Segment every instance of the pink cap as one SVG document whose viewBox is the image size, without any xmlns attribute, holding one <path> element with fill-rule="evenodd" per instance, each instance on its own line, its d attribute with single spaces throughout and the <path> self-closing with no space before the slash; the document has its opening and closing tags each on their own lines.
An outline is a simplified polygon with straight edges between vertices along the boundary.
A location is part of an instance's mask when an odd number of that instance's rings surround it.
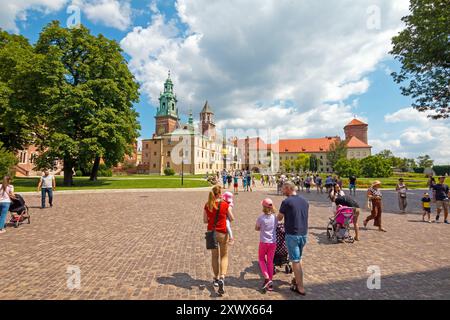
<svg viewBox="0 0 450 320">
<path fill-rule="evenodd" d="M 273 201 L 271 199 L 267 198 L 263 200 L 261 204 L 262 204 L 263 207 L 269 208 L 273 207 Z"/>
<path fill-rule="evenodd" d="M 233 206 L 233 197 L 234 197 L 232 193 L 230 192 L 226 192 L 222 195 L 222 199 L 228 203 L 232 206 Z"/>
</svg>

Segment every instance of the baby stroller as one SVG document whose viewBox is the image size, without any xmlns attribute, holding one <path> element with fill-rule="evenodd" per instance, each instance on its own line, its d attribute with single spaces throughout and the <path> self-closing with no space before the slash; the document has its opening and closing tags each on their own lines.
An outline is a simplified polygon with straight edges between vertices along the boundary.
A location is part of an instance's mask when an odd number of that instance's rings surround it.
<svg viewBox="0 0 450 320">
<path fill-rule="evenodd" d="M 327 226 L 327 236 L 330 241 L 336 241 L 339 243 L 345 242 L 350 243 L 354 243 L 354 238 L 350 234 L 350 226 L 353 222 L 354 218 L 354 211 L 352 207 L 339 206 L 334 217 L 329 219 L 330 220 Z M 337 229 L 339 224 L 339 230 Z"/>
<path fill-rule="evenodd" d="M 11 217 L 10 224 L 14 225 L 17 229 L 26 219 L 29 225 L 31 222 L 30 217 L 29 210 L 25 203 L 25 201 L 21 195 L 15 194 L 15 199 L 11 199 L 11 204 L 9 210 L 11 214 Z"/>
<path fill-rule="evenodd" d="M 285 267 L 285 271 L 287 274 L 292 273 L 292 268 L 289 261 L 287 247 L 285 241 L 285 231 L 284 224 L 282 223 L 278 223 L 276 231 L 277 243 L 276 249 L 274 257 L 274 274 L 278 273 L 276 267 Z"/>
</svg>

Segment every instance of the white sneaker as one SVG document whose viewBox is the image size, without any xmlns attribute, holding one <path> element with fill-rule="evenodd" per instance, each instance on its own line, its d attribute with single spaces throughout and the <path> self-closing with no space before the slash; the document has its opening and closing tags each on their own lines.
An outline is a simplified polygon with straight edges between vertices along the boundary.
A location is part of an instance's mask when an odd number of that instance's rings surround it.
<svg viewBox="0 0 450 320">
<path fill-rule="evenodd" d="M 6 229 L 2 229 L 1 231 L 0 229 L 0 234 L 6 233 Z"/>
</svg>

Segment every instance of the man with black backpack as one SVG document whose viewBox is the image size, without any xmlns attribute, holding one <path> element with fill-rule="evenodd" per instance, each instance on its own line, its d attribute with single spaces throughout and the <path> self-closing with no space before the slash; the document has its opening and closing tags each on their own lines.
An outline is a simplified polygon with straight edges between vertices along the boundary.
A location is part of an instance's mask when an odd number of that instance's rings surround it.
<svg viewBox="0 0 450 320">
<path fill-rule="evenodd" d="M 360 208 L 358 203 L 352 198 L 349 196 L 345 195 L 343 196 L 338 196 L 335 200 L 336 207 L 340 206 L 338 205 L 349 207 L 353 209 L 354 215 L 355 239 L 354 237 L 354 241 L 359 241 L 359 231 L 358 220 L 360 213 Z"/>
</svg>

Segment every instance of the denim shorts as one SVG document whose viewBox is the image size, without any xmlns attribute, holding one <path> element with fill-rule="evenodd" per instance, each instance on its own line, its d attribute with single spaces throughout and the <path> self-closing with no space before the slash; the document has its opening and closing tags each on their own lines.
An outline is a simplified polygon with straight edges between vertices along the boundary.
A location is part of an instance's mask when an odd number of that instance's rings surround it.
<svg viewBox="0 0 450 320">
<path fill-rule="evenodd" d="M 286 234 L 285 238 L 289 256 L 290 261 L 295 262 L 299 262 L 302 260 L 303 250 L 303 249 L 307 242 L 307 236 L 303 236 L 291 235 Z"/>
</svg>

